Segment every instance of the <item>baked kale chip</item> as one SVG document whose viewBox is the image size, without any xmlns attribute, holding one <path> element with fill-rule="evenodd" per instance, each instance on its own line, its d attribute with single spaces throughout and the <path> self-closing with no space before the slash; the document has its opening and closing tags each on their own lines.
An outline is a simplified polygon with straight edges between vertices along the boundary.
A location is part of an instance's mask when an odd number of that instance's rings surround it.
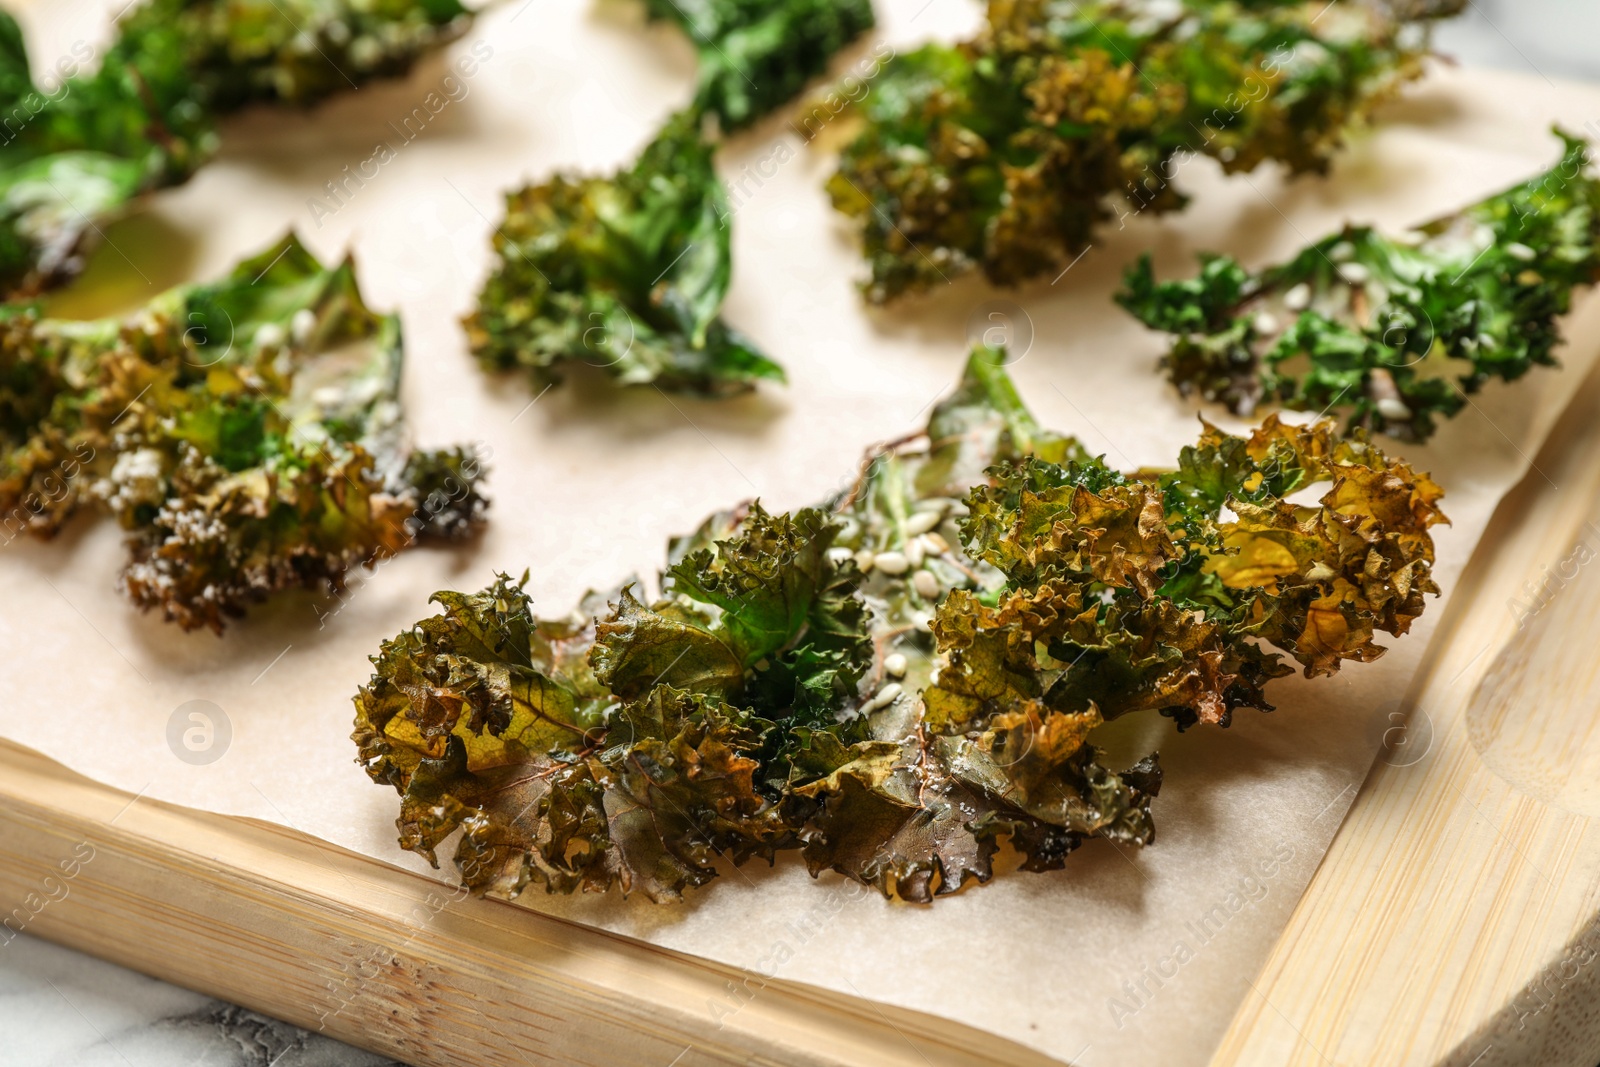
<svg viewBox="0 0 1600 1067">
<path fill-rule="evenodd" d="M 553 177 L 549 182 L 508 193 L 506 218 L 493 237 L 498 264 L 480 297 L 479 308 L 465 320 L 471 348 L 488 369 L 526 369 L 539 385 L 559 380 L 563 368 L 576 362 L 596 367 L 624 386 L 652 384 L 669 391 L 719 396 L 747 391 L 760 379 L 784 381 L 784 371 L 718 316 L 732 276 L 727 194 L 712 165 L 712 146 L 700 137 L 698 120 L 691 111 L 675 116 L 631 168 L 609 178 Z"/>
<path fill-rule="evenodd" d="M 1118 301 L 1148 326 L 1175 335 L 1163 365 L 1180 392 L 1223 402 L 1235 413 L 1248 416 L 1261 404 L 1344 414 L 1348 423 L 1404 439 L 1425 440 L 1490 379 L 1515 380 L 1537 365 L 1553 366 L 1560 335 L 1557 319 L 1571 308 L 1574 290 L 1600 279 L 1600 183 L 1591 171 L 1588 143 L 1562 133 L 1566 153 L 1551 171 L 1458 212 L 1394 237 L 1354 225 L 1309 246 L 1287 263 L 1252 273 L 1227 256 L 1204 255 L 1198 277 L 1157 284 L 1147 256 L 1131 269 Z"/>
<path fill-rule="evenodd" d="M 1097 228 L 1120 215 L 1180 209 L 1187 200 L 1173 183 L 1184 163 L 1195 154 L 1210 156 L 1234 173 L 1277 159 L 1293 173 L 1324 170 L 1347 130 L 1422 71 L 1428 23 L 1461 10 L 1466 0 L 1298 2 L 1283 0 L 1184 0 L 1159 7 L 1144 0 L 990 0 L 986 28 L 975 40 L 955 46 L 931 44 L 890 60 L 853 111 L 863 123 L 827 186 L 836 207 L 859 223 L 870 271 L 865 297 L 878 305 L 978 269 L 994 284 L 1011 285 L 1059 271 L 1090 247 Z"/>
<path fill-rule="evenodd" d="M 469 16 L 457 0 L 149 0 L 120 18 L 116 38 L 91 74 L 81 70 L 94 56 L 86 44 L 56 63 L 45 85 L 36 83 L 16 20 L 0 11 L 0 266 L 0 299 L 32 297 L 77 275 L 90 242 L 140 195 L 185 181 L 217 150 L 216 120 L 231 111 L 257 103 L 305 106 L 376 77 L 402 73 L 426 50 L 462 32 Z"/>
<path fill-rule="evenodd" d="M 359 294 L 350 262 L 326 269 L 292 237 L 241 264 L 221 282 L 173 289 L 129 321 L 68 322 L 41 318 L 33 309 L 9 307 L 0 320 L 0 526 L 9 540 L 24 532 L 48 539 L 83 505 L 108 509 L 126 530 L 129 559 L 120 584 L 132 601 L 190 630 L 204 625 L 220 633 L 226 618 L 286 587 L 340 590 L 351 567 L 378 562 L 421 540 L 464 538 L 480 524 L 487 504 L 477 491 L 482 465 L 470 449 L 414 450 L 405 441 L 398 398 L 402 354 L 399 319 L 369 311 Z"/>
<path fill-rule="evenodd" d="M 758 120 L 796 96 L 810 80 L 824 73 L 833 55 L 876 24 L 869 0 L 646 0 L 650 16 L 678 24 L 691 39 L 697 48 L 698 85 L 695 108 L 718 116 L 722 129 L 729 132 Z"/>
<path fill-rule="evenodd" d="M 466 325 L 471 349 L 490 370 L 525 368 L 537 387 L 560 381 L 564 367 L 586 363 L 622 385 L 652 385 L 665 391 L 718 398 L 748 392 L 761 380 L 785 381 L 784 370 L 718 316 L 731 279 L 731 207 L 712 162 L 719 134 L 747 126 L 793 98 L 842 48 L 874 24 L 870 0 L 645 0 L 651 17 L 676 22 L 695 41 L 698 55 L 698 88 L 691 106 L 672 116 L 632 166 L 608 178 L 558 175 L 507 194 L 505 219 L 493 238 L 496 264 Z"/>
<path fill-rule="evenodd" d="M 258 102 L 306 107 L 379 78 L 405 75 L 420 56 L 464 31 L 472 13 L 458 0 L 147 0 L 120 20 L 120 36 L 113 56 L 135 58 L 157 46 L 180 61 L 204 111 L 217 116 Z"/>
<path fill-rule="evenodd" d="M 826 869 L 916 903 L 991 879 L 996 848 L 1008 840 L 1030 871 L 1056 870 L 1083 840 L 1100 837 L 1136 846 L 1152 841 L 1151 803 L 1162 781 L 1155 754 L 1119 771 L 1103 764 L 1094 736 L 1101 723 L 1139 711 L 1225 727 L 1236 708 L 1269 708 L 1262 690 L 1296 662 L 1311 676 L 1381 655 L 1376 633 L 1404 634 L 1436 587 L 1430 576 L 1439 489 L 1426 476 L 1331 428 L 1268 422 L 1247 440 L 1207 428 L 1172 471 L 1121 473 L 1034 422 L 991 349 L 975 350 L 958 390 L 937 407 L 924 434 L 872 451 L 852 487 L 821 505 L 777 516 L 750 502 L 673 541 L 654 596 L 633 583 L 586 598 L 567 618 L 536 617 L 521 583 L 502 577 L 481 593 L 436 593 L 441 612 L 381 645 L 371 681 L 358 692 L 355 738 L 367 773 L 401 793 L 400 845 L 429 857 L 452 834 L 462 882 L 478 892 L 512 897 L 533 883 L 553 892 L 618 888 L 669 901 L 716 876 L 719 856 L 735 864 L 798 849 L 814 875 Z M 1315 505 L 1288 502 L 1312 485 L 1324 488 Z"/>
</svg>

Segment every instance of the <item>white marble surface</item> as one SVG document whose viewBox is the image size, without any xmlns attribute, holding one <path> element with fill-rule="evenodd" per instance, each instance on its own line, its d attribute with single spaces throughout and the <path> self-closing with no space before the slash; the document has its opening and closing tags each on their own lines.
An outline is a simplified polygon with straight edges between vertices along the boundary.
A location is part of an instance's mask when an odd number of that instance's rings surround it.
<svg viewBox="0 0 1600 1067">
<path fill-rule="evenodd" d="M 6 1067 L 396 1067 L 392 1061 L 288 1025 L 22 934 L 0 947 L 0 1063 Z"/>
<path fill-rule="evenodd" d="M 23 934 L 0 949 L 0 1067 L 391 1067 L 393 1062 L 235 1007 L 157 981 Z M 1592 45 L 1600 36 L 1600 5 L 1588 0 L 1469 0 L 1469 13 L 1440 33 L 1439 48 L 1466 64 L 1525 71 L 1553 79 L 1600 80 L 1600 53 Z"/>
<path fill-rule="evenodd" d="M 1600 80 L 1600 52 L 1593 44 L 1600 36 L 1600 5 L 1590 0 L 1469 0 L 1465 15 L 1441 27 L 1436 40 L 1439 49 L 1463 63 L 1538 74 L 1550 79 Z"/>
</svg>

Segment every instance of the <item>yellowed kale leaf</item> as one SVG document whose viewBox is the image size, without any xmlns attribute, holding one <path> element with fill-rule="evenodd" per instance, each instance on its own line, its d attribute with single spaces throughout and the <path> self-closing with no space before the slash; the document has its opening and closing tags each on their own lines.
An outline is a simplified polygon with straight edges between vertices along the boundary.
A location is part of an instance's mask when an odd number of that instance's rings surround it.
<svg viewBox="0 0 1600 1067">
<path fill-rule="evenodd" d="M 1270 709 L 1263 690 L 1297 661 L 1312 675 L 1377 656 L 1376 633 L 1404 634 L 1429 592 L 1438 486 L 1359 439 L 1271 420 L 1248 439 L 1207 428 L 1171 470 L 1122 473 L 1034 423 L 1004 372 L 1002 352 L 975 351 L 961 385 L 933 414 L 926 432 L 870 452 L 858 479 L 825 506 L 776 515 L 753 503 L 717 514 L 671 546 L 658 597 L 646 599 L 640 582 L 586 601 L 570 620 L 537 620 L 520 586 L 503 579 L 478 595 L 439 594 L 445 612 L 382 645 L 373 680 L 358 696 L 357 738 L 368 773 L 402 793 L 401 844 L 429 856 L 452 833 L 464 882 L 480 891 L 509 896 L 534 883 L 561 892 L 618 888 L 666 901 L 714 877 L 719 867 L 797 850 L 814 876 L 829 870 L 907 902 L 925 903 L 993 878 L 1008 847 L 1026 871 L 1056 870 L 1087 839 L 1139 846 L 1152 842 L 1161 771 L 1154 753 L 1118 771 L 1096 742 L 1105 723 L 1138 713 L 1226 727 L 1238 708 Z M 1310 485 L 1323 489 L 1317 505 L 1295 504 Z"/>
</svg>

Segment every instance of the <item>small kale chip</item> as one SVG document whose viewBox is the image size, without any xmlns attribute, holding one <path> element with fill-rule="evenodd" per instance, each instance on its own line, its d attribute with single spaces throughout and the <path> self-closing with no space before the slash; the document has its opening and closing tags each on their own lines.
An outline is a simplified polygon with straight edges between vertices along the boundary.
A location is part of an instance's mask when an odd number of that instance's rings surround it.
<svg viewBox="0 0 1600 1067">
<path fill-rule="evenodd" d="M 11 16 L 0 11 L 0 105 L 5 137 L 0 149 L 0 298 L 32 297 L 77 275 L 90 241 L 141 195 L 185 181 L 217 151 L 216 119 L 251 103 L 308 105 L 377 77 L 404 73 L 420 54 L 462 32 L 469 16 L 456 0 L 150 0 L 121 17 L 116 38 L 93 73 L 76 73 L 93 55 L 85 45 L 55 67 L 70 75 L 46 87 L 34 80 L 19 28 Z"/>
<path fill-rule="evenodd" d="M 1156 284 L 1148 256 L 1130 270 L 1118 301 L 1148 326 L 1175 335 L 1164 362 L 1169 377 L 1184 395 L 1196 392 L 1246 417 L 1264 402 L 1299 410 L 1346 412 L 1348 424 L 1406 439 L 1425 440 L 1490 379 L 1515 380 L 1536 365 L 1552 366 L 1560 334 L 1556 319 L 1570 309 L 1575 289 L 1600 279 L 1600 183 L 1590 171 L 1587 142 L 1562 134 L 1567 149 L 1560 163 L 1543 175 L 1402 236 L 1388 237 L 1368 227 L 1349 227 L 1308 247 L 1287 263 L 1251 274 L 1228 256 L 1205 256 L 1195 279 Z"/>
<path fill-rule="evenodd" d="M 1381 655 L 1376 633 L 1404 634 L 1435 587 L 1430 575 L 1439 487 L 1360 439 L 1340 440 L 1329 423 L 1297 428 L 1272 420 L 1246 440 L 1209 428 L 1172 471 L 1124 474 L 1034 422 L 992 350 L 977 349 L 956 392 L 937 407 L 924 433 L 872 452 L 852 487 L 820 506 L 775 516 L 755 502 L 711 517 L 693 534 L 672 541 L 656 597 L 633 585 L 590 596 L 566 619 L 538 619 L 521 586 L 503 577 L 479 594 L 436 593 L 443 611 L 381 645 L 371 681 L 357 694 L 355 740 L 368 775 L 401 793 L 400 845 L 430 857 L 451 834 L 464 885 L 506 897 L 539 883 L 552 892 L 622 889 L 669 901 L 715 877 L 719 857 L 735 864 L 798 849 L 814 876 L 826 869 L 918 903 L 993 878 L 995 851 L 1008 841 L 1031 872 L 1057 869 L 1086 838 L 1148 844 L 1161 773 L 1154 754 L 1118 771 L 1103 764 L 1094 731 L 1115 717 L 1142 712 L 1225 727 L 1238 707 L 1267 709 L 1265 684 L 1289 672 L 1284 653 L 1314 676 Z M 1288 502 L 1313 484 L 1326 487 L 1315 505 Z"/>
<path fill-rule="evenodd" d="M 216 282 L 173 289 L 129 321 L 74 322 L 44 319 L 31 309 L 8 309 L 0 322 L 0 527 L 9 539 L 23 532 L 50 538 L 82 505 L 102 505 L 126 529 L 130 558 L 120 582 L 132 601 L 184 627 L 222 629 L 224 618 L 282 588 L 341 588 L 350 568 L 383 559 L 423 539 L 461 539 L 481 524 L 486 503 L 477 490 L 482 466 L 470 450 L 414 451 L 405 443 L 398 399 L 402 352 L 398 318 L 369 311 L 360 297 L 351 263 L 327 269 L 291 237 Z"/>
<path fill-rule="evenodd" d="M 1374 0 L 1329 4 L 1185 0 L 1160 17 L 1138 0 L 990 0 L 987 26 L 977 39 L 957 46 L 929 45 L 891 60 L 854 110 L 864 123 L 827 186 L 837 208 L 859 223 L 870 270 L 865 296 L 880 304 L 978 269 L 995 284 L 1011 285 L 1057 271 L 1090 247 L 1096 229 L 1119 214 L 1112 199 L 1125 199 L 1129 212 L 1174 210 L 1186 202 L 1172 181 L 1189 155 L 1206 154 L 1234 173 L 1277 159 L 1294 172 L 1324 170 L 1347 130 L 1422 71 L 1427 22 L 1460 11 L 1466 0 L 1403 4 Z"/>
<path fill-rule="evenodd" d="M 713 167 L 715 136 L 753 123 L 794 96 L 826 67 L 833 54 L 874 24 L 870 0 L 646 0 L 651 17 L 676 22 L 694 39 L 698 53 L 699 85 L 692 105 L 672 117 L 631 167 L 607 178 L 558 175 L 506 195 L 506 217 L 493 238 L 497 263 L 465 325 L 472 351 L 489 370 L 527 369 L 537 387 L 559 382 L 564 366 L 587 364 L 622 385 L 651 385 L 666 391 L 718 398 L 748 392 L 761 380 L 784 382 L 784 370 L 718 316 L 731 279 L 731 212 L 725 188 Z"/>
<path fill-rule="evenodd" d="M 373 79 L 405 75 L 420 56 L 463 32 L 472 14 L 459 0 L 148 0 L 122 18 L 112 59 L 132 59 L 158 48 L 180 64 L 201 109 L 215 116 L 257 103 L 309 106 L 326 98 L 356 89 Z"/>
<path fill-rule="evenodd" d="M 727 194 L 712 166 L 712 146 L 701 138 L 693 113 L 676 115 L 631 168 L 609 178 L 571 178 L 563 176 L 507 194 L 507 217 L 493 237 L 498 263 L 466 325 L 470 344 L 485 366 L 497 370 L 526 368 L 539 384 L 556 381 L 564 365 L 583 363 L 599 369 L 623 385 L 653 384 L 667 390 L 719 397 L 749 390 L 758 379 L 784 381 L 784 371 L 717 315 L 732 277 Z"/>
<path fill-rule="evenodd" d="M 874 26 L 875 20 L 869 0 L 646 0 L 650 16 L 678 24 L 692 38 L 697 50 L 698 82 L 695 110 L 717 114 L 723 131 L 732 131 L 758 120 L 796 96 L 810 80 L 823 73 L 834 54 Z"/>
</svg>

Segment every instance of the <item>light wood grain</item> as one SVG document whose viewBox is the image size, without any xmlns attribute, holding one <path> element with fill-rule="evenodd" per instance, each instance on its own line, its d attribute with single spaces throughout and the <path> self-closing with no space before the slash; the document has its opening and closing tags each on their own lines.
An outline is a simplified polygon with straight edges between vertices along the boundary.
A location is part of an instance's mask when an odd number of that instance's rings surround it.
<svg viewBox="0 0 1600 1067">
<path fill-rule="evenodd" d="M 24 930 L 422 1067 L 488 1067 L 557 1064 L 567 1067 L 695 1067 L 778 1064 L 806 1067 L 976 1067 L 997 1062 L 1037 1067 L 1055 1062 L 1002 1040 L 936 1018 L 774 981 L 497 902 L 453 898 L 450 888 L 283 828 L 202 813 L 136 797 L 86 780 L 19 746 L 0 740 L 0 899 L 22 903 L 5 917 L 0 942 Z M 718 1013 L 732 982 L 754 990 L 737 1013 Z"/>
<path fill-rule="evenodd" d="M 1412 690 L 1412 717 L 1387 758 L 1379 760 L 1214 1058 L 1214 1067 L 1425 1064 L 1443 1067 L 1592 1067 L 1600 1058 L 1600 804 L 1600 683 L 1600 373 L 1592 373 L 1535 460 L 1535 468 L 1501 505 Z"/>
</svg>

